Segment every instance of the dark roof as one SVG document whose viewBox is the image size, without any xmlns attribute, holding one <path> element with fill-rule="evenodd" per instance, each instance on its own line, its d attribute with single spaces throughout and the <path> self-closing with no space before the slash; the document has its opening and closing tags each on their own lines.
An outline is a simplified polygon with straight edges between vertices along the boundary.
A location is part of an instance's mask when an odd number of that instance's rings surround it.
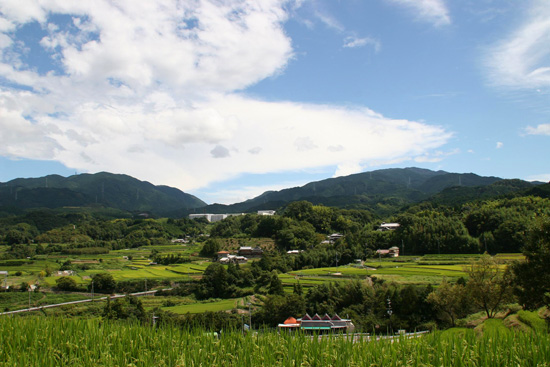
<svg viewBox="0 0 550 367">
<path fill-rule="evenodd" d="M 306 314 L 302 319 L 303 320 L 312 320 L 312 318 L 308 315 L 310 314 Z"/>
<path fill-rule="evenodd" d="M 332 318 L 332 320 L 342 320 L 336 313 Z"/>
<path fill-rule="evenodd" d="M 312 320 L 321 320 L 321 318 L 317 313 L 313 316 Z"/>
<path fill-rule="evenodd" d="M 325 314 L 322 319 L 323 320 L 331 320 L 331 317 L 327 314 L 325 312 Z"/>
</svg>

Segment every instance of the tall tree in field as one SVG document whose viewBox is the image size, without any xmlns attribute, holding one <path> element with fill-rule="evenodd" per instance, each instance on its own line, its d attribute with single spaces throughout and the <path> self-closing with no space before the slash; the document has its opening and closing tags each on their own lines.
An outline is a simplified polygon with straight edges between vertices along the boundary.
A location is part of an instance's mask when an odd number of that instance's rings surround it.
<svg viewBox="0 0 550 367">
<path fill-rule="evenodd" d="M 512 270 L 515 276 L 515 292 L 518 297 L 519 302 L 525 309 L 535 309 L 545 305 L 550 307 L 550 219 L 544 219 L 536 222 L 530 230 L 528 236 L 528 240 L 523 249 L 523 253 L 525 256 L 525 261 L 516 263 L 512 266 Z"/>
<path fill-rule="evenodd" d="M 512 296 L 511 274 L 509 270 L 502 266 L 492 257 L 488 255 L 485 255 L 465 269 L 469 278 L 466 286 L 474 303 L 485 311 L 488 318 L 493 318 L 500 309 L 503 304 L 511 300 Z"/>
<path fill-rule="evenodd" d="M 435 292 L 428 294 L 427 301 L 433 305 L 435 309 L 447 316 L 450 321 L 452 326 L 454 326 L 457 318 L 465 316 L 467 313 L 467 292 L 465 287 L 460 284 L 449 284 L 445 278 L 440 285 Z"/>
</svg>

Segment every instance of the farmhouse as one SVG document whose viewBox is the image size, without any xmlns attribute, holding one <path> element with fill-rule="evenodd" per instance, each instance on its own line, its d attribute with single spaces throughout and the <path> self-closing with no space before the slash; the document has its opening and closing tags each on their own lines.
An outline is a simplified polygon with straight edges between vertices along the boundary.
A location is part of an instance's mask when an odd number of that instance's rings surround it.
<svg viewBox="0 0 550 367">
<path fill-rule="evenodd" d="M 257 247 L 243 246 L 239 248 L 238 253 L 238 254 L 242 256 L 255 257 L 261 257 L 263 254 L 263 250 L 259 247 Z"/>
<path fill-rule="evenodd" d="M 217 255 L 217 259 L 219 260 L 223 258 L 228 256 L 231 253 L 228 251 L 220 251 L 216 253 Z"/>
<path fill-rule="evenodd" d="M 325 244 L 333 244 L 339 239 L 343 238 L 345 236 L 339 233 L 334 233 L 326 237 L 328 238 L 320 243 Z"/>
<path fill-rule="evenodd" d="M 377 254 L 381 256 L 392 257 L 398 257 L 399 255 L 399 249 L 397 246 L 393 246 L 388 249 L 378 249 L 376 252 Z"/>
<path fill-rule="evenodd" d="M 234 263 L 235 264 L 244 264 L 249 260 L 245 257 L 243 256 L 234 255 L 230 255 L 230 254 L 225 257 L 221 258 L 218 259 L 219 263 L 224 264 Z"/>
<path fill-rule="evenodd" d="M 278 325 L 279 329 L 294 330 L 301 329 L 299 330 L 314 332 L 352 332 L 355 328 L 351 320 L 352 319 L 342 319 L 336 314 L 331 318 L 327 313 L 322 317 L 317 314 L 312 317 L 307 314 L 299 320 L 290 317 L 282 324 Z"/>
</svg>

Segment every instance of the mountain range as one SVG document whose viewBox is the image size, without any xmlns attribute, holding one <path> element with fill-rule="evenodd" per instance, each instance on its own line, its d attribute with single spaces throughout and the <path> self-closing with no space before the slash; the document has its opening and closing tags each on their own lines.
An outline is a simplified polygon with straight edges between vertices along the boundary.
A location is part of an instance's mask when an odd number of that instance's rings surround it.
<svg viewBox="0 0 550 367">
<path fill-rule="evenodd" d="M 253 199 L 229 205 L 216 204 L 210 205 L 196 197 L 169 186 L 159 186 L 124 175 L 107 173 L 83 174 L 66 177 L 51 175 L 39 178 L 17 179 L 0 184 L 0 211 L 8 212 L 12 209 L 79 207 L 106 207 L 134 213 L 145 212 L 160 216 L 180 217 L 192 213 L 228 213 L 251 212 L 264 209 L 278 209 L 292 201 L 307 200 L 315 204 L 352 209 L 368 209 L 380 215 L 390 215 L 405 206 L 427 201 L 443 205 L 458 205 L 472 200 L 485 199 L 516 193 L 530 193 L 539 196 L 546 196 L 550 191 L 545 185 L 519 180 L 506 180 L 496 177 L 485 177 L 470 173 L 452 173 L 411 167 L 378 170 L 308 183 L 304 186 L 275 191 L 268 191 Z"/>
</svg>

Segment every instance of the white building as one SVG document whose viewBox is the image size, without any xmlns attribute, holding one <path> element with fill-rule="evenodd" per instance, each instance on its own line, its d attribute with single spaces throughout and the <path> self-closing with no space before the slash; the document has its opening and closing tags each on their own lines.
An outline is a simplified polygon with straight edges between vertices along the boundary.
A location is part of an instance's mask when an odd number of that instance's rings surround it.
<svg viewBox="0 0 550 367">
<path fill-rule="evenodd" d="M 268 216 L 275 215 L 276 211 L 274 210 L 258 210 L 257 214 L 260 215 Z"/>
<path fill-rule="evenodd" d="M 394 230 L 400 227 L 400 224 L 398 223 L 386 223 L 384 222 L 379 226 L 378 231 L 385 231 Z"/>
<path fill-rule="evenodd" d="M 189 215 L 189 219 L 205 218 L 210 222 L 217 222 L 227 218 L 227 217 L 234 216 L 239 216 L 244 215 L 244 213 L 240 213 L 222 214 L 208 214 L 204 213 L 206 214 L 191 214 Z"/>
</svg>

